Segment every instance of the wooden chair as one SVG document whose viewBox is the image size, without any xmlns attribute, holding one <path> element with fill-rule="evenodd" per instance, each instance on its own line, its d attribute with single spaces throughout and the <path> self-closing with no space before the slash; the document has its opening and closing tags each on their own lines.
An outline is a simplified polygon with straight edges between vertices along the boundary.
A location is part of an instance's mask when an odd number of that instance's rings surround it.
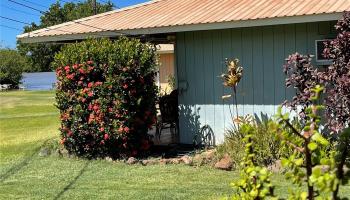
<svg viewBox="0 0 350 200">
<path fill-rule="evenodd" d="M 169 129 L 173 137 L 178 135 L 178 106 L 178 101 L 177 90 L 175 90 L 169 95 L 161 96 L 159 100 L 160 118 L 157 123 L 156 130 L 156 137 L 160 138 L 162 131 L 162 130 Z"/>
</svg>

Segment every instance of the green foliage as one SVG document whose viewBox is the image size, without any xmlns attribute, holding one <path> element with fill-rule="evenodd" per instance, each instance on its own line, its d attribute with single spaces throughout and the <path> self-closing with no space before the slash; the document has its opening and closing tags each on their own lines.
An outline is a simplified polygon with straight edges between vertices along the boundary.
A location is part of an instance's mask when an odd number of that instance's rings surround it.
<svg viewBox="0 0 350 200">
<path fill-rule="evenodd" d="M 26 62 L 24 57 L 19 54 L 16 50 L 6 49 L 0 49 L 0 84 L 11 84 L 13 88 L 14 87 L 17 87 L 22 77 L 23 68 L 26 66 Z"/>
<path fill-rule="evenodd" d="M 54 63 L 58 80 L 56 98 L 61 117 L 61 142 L 72 153 L 91 157 L 100 156 L 110 156 L 115 158 L 120 156 L 139 155 L 144 153 L 150 146 L 150 141 L 147 134 L 148 130 L 155 122 L 156 109 L 155 111 L 156 88 L 154 81 L 156 64 L 154 48 L 148 44 L 143 44 L 138 40 L 121 38 L 113 42 L 107 39 L 91 39 L 84 42 L 68 45 L 56 55 Z"/>
<path fill-rule="evenodd" d="M 271 182 L 270 178 L 272 174 L 267 169 L 260 166 L 256 164 L 255 160 L 256 156 L 255 145 L 255 141 L 252 140 L 256 132 L 256 127 L 250 124 L 244 124 L 240 126 L 241 133 L 245 135 L 242 140 L 245 143 L 244 148 L 245 154 L 242 162 L 241 163 L 242 169 L 240 175 L 240 179 L 231 184 L 233 187 L 238 189 L 238 194 L 234 195 L 232 199 L 242 200 L 240 199 L 249 200 L 254 200 L 263 199 L 274 196 L 273 191 L 274 188 Z"/>
<path fill-rule="evenodd" d="M 290 180 L 300 188 L 302 187 L 304 182 L 307 186 L 307 191 L 298 190 L 296 191 L 291 191 L 291 199 L 315 199 L 321 194 L 331 194 L 335 192 L 339 186 L 339 176 L 337 176 L 337 163 L 334 158 L 337 153 L 330 145 L 331 144 L 320 132 L 319 126 L 321 121 L 320 112 L 323 108 L 323 106 L 316 105 L 323 88 L 317 85 L 312 91 L 312 95 L 309 100 L 314 103 L 306 107 L 305 112 L 307 116 L 305 126 L 300 129 L 297 128 L 291 124 L 288 114 L 282 114 L 281 107 L 277 112 L 276 116 L 279 123 L 278 126 L 271 126 L 271 129 L 275 131 L 284 144 L 288 145 L 295 152 L 290 156 L 282 159 L 282 165 L 287 168 L 286 178 Z M 336 195 L 333 194 L 333 199 L 337 199 Z"/>
<path fill-rule="evenodd" d="M 259 165 L 267 166 L 274 163 L 277 160 L 284 154 L 288 153 L 280 144 L 280 142 L 275 139 L 275 135 L 269 127 L 271 123 L 275 123 L 273 121 L 265 116 L 261 116 L 263 120 L 257 120 L 257 116 L 255 119 L 250 116 L 246 116 L 245 118 L 241 117 L 235 121 L 239 124 L 238 128 L 233 126 L 229 129 L 226 132 L 224 143 L 218 146 L 217 151 L 220 158 L 225 154 L 229 154 L 237 168 L 245 156 L 244 145 L 246 144 L 243 140 L 245 134 L 242 129 L 245 125 L 249 125 L 253 129 L 253 133 L 251 138 L 254 142 L 255 150 L 255 162 Z"/>
<path fill-rule="evenodd" d="M 92 5 L 92 0 L 86 0 L 88 1 L 77 2 L 79 3 L 68 2 L 63 5 L 58 1 L 50 6 L 49 10 L 42 15 L 41 18 L 40 24 L 31 23 L 32 25 L 24 27 L 25 33 L 62 23 L 73 20 L 93 15 L 94 13 Z M 47 43 L 37 44 L 25 44 L 18 41 L 17 48 L 22 55 L 25 56 L 29 64 L 24 70 L 28 72 L 43 71 L 51 71 L 51 63 L 54 59 L 54 55 L 61 49 L 62 45 L 60 44 L 51 44 Z M 113 3 L 101 4 L 97 2 L 97 13 L 101 13 L 111 11 L 113 7 Z"/>
</svg>

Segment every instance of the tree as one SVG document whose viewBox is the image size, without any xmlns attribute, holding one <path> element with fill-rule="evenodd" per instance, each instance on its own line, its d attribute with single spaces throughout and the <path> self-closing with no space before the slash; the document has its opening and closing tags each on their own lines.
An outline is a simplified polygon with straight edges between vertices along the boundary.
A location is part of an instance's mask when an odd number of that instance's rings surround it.
<svg viewBox="0 0 350 200">
<path fill-rule="evenodd" d="M 19 54 L 16 50 L 6 49 L 0 49 L 0 84 L 11 84 L 11 87 L 16 88 L 20 82 L 22 78 L 22 74 L 24 66 L 26 65 L 25 58 Z"/>
<path fill-rule="evenodd" d="M 58 1 L 50 6 L 49 10 L 43 13 L 41 17 L 40 24 L 33 23 L 29 26 L 24 26 L 24 33 L 30 32 L 32 31 L 62 23 L 93 15 L 94 13 L 93 0 L 87 0 L 87 1 L 75 3 L 71 2 L 68 2 L 63 5 Z M 25 56 L 28 62 L 27 66 L 24 70 L 28 72 L 43 71 L 51 71 L 51 63 L 54 59 L 54 55 L 61 49 L 62 45 L 60 44 L 51 44 L 47 43 L 35 44 L 25 44 L 18 41 L 17 43 L 17 47 L 21 55 Z M 96 9 L 97 13 L 101 13 L 113 10 L 113 5 L 110 1 L 105 4 L 96 3 Z"/>
</svg>

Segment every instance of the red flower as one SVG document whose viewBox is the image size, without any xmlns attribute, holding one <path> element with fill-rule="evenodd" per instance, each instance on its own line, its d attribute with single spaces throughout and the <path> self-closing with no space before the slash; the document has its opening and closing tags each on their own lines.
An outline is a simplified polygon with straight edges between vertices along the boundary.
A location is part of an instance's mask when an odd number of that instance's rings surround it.
<svg viewBox="0 0 350 200">
<path fill-rule="evenodd" d="M 82 85 L 84 83 L 82 81 L 78 81 L 78 85 Z"/>
<path fill-rule="evenodd" d="M 71 137 L 73 133 L 72 132 L 70 129 L 67 134 L 69 138 L 70 137 Z"/>
<path fill-rule="evenodd" d="M 91 61 L 87 61 L 87 64 L 93 64 L 93 61 L 89 60 Z"/>
<path fill-rule="evenodd" d="M 128 86 L 125 82 L 125 84 L 123 84 L 123 88 L 126 89 L 128 88 Z"/>
<path fill-rule="evenodd" d="M 108 140 L 109 139 L 109 135 L 108 134 L 104 134 L 104 140 Z"/>
<path fill-rule="evenodd" d="M 71 75 L 67 75 L 67 79 L 73 80 L 74 78 L 74 74 L 69 74 Z"/>
<path fill-rule="evenodd" d="M 123 133 L 124 129 L 121 125 L 118 130 L 119 133 Z"/>
<path fill-rule="evenodd" d="M 94 112 L 95 111 L 99 110 L 99 106 L 95 104 L 93 107 Z"/>
<path fill-rule="evenodd" d="M 130 129 L 127 127 L 125 127 L 124 130 L 125 133 L 129 133 Z"/>
<path fill-rule="evenodd" d="M 105 130 L 104 127 L 100 127 L 100 131 L 103 132 Z"/>
<path fill-rule="evenodd" d="M 81 74 L 85 74 L 85 72 L 83 68 L 80 68 L 79 71 Z"/>
<path fill-rule="evenodd" d="M 88 109 L 88 110 L 92 110 L 93 109 L 93 105 L 91 104 L 89 104 Z"/>
<path fill-rule="evenodd" d="M 94 84 L 95 83 L 92 82 L 88 83 L 88 87 L 91 88 Z"/>
<path fill-rule="evenodd" d="M 66 138 L 62 138 L 64 139 L 61 139 L 60 143 L 63 145 L 66 141 Z"/>
<path fill-rule="evenodd" d="M 108 108 L 108 110 L 109 112 L 113 112 L 113 108 Z"/>
<path fill-rule="evenodd" d="M 97 82 L 96 81 L 95 86 L 99 86 L 103 84 L 102 82 Z"/>
<path fill-rule="evenodd" d="M 78 65 L 76 63 L 74 66 L 73 64 L 73 69 L 77 69 L 78 67 Z"/>
<path fill-rule="evenodd" d="M 90 97 L 94 96 L 93 95 L 93 92 L 89 92 L 88 95 Z"/>
<path fill-rule="evenodd" d="M 70 66 L 66 66 L 64 67 L 65 71 L 69 72 L 70 70 Z"/>
<path fill-rule="evenodd" d="M 100 143 L 102 145 L 106 144 L 105 143 L 103 139 Z"/>
</svg>

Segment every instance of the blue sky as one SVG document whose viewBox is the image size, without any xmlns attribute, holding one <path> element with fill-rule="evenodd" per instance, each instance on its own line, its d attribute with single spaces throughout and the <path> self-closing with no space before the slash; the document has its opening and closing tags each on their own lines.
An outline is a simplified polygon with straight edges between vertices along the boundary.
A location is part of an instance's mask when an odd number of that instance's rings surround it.
<svg viewBox="0 0 350 200">
<path fill-rule="evenodd" d="M 0 0 L 0 7 L 1 5 L 0 14 L 1 16 L 10 18 L 29 23 L 33 22 L 38 23 L 40 20 L 40 13 L 32 9 L 24 7 L 20 5 L 14 3 L 8 0 Z M 0 43 L 2 47 L 16 48 L 16 35 L 22 33 L 23 28 L 24 24 L 14 22 L 1 18 L 0 19 Z M 43 10 L 43 11 L 47 10 L 52 3 L 56 2 L 56 0 L 12 0 L 32 7 L 39 10 Z M 147 1 L 148 0 L 111 0 L 115 5 L 122 8 L 128 6 L 140 3 Z M 81 1 L 83 0 L 64 0 L 74 2 Z M 107 0 L 97 0 L 98 2 L 102 2 Z"/>
</svg>

